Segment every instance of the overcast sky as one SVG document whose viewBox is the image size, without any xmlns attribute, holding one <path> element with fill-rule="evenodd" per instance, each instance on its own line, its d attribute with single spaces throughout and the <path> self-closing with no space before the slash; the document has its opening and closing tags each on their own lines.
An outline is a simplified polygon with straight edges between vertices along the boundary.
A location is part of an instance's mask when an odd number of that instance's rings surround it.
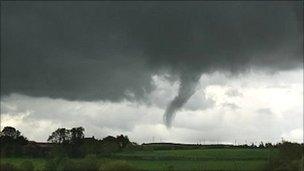
<svg viewBox="0 0 304 171">
<path fill-rule="evenodd" d="M 100 138 L 110 135 L 125 134 L 138 143 L 154 141 L 194 143 L 233 143 L 236 139 L 238 143 L 267 141 L 278 142 L 283 138 L 292 141 L 303 142 L 303 6 L 298 2 L 118 2 L 2 2 L 1 11 L 1 126 L 14 126 L 30 139 L 38 141 L 45 141 L 50 133 L 59 127 L 84 126 L 87 136 L 94 136 Z"/>
</svg>

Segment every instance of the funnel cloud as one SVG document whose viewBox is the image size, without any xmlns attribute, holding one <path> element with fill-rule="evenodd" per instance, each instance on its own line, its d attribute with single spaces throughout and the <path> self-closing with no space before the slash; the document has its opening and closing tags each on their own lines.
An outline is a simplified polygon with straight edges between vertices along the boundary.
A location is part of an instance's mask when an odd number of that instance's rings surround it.
<svg viewBox="0 0 304 171">
<path fill-rule="evenodd" d="M 181 76 L 180 81 L 179 87 L 178 94 L 168 106 L 164 114 L 164 120 L 165 124 L 169 127 L 171 127 L 174 116 L 177 111 L 182 108 L 182 107 L 195 92 L 195 89 L 197 85 L 200 78 L 200 74 L 196 74 L 186 75 L 186 74 Z"/>
</svg>

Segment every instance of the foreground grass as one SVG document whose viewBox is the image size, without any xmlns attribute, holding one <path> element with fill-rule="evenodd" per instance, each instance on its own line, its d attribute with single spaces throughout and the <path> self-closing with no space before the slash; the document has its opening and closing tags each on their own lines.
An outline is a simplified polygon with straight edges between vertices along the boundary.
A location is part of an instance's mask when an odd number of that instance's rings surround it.
<svg viewBox="0 0 304 171">
<path fill-rule="evenodd" d="M 98 158 L 98 164 L 102 166 L 103 165 L 110 162 L 123 160 L 141 170 L 215 170 L 263 170 L 268 161 L 268 157 L 277 155 L 277 151 L 274 151 L 266 149 L 194 149 L 192 150 L 169 150 L 147 151 L 125 152 L 121 153 L 117 153 L 113 155 L 109 158 Z M 32 161 L 35 167 L 35 170 L 43 170 L 45 163 L 47 159 L 38 158 L 40 159 L 13 158 L 3 158 L 0 163 L 10 163 L 16 166 L 20 166 L 23 161 L 28 160 Z M 73 159 L 76 162 L 84 159 Z"/>
<path fill-rule="evenodd" d="M 171 170 L 169 169 L 178 170 L 215 170 L 213 171 L 220 170 L 262 170 L 266 164 L 266 161 L 259 161 L 255 160 L 247 161 L 199 161 L 183 160 L 173 161 L 175 160 L 167 161 L 155 161 L 135 160 L 124 160 L 140 170 Z M 44 165 L 46 161 L 45 159 L 35 159 L 13 158 L 9 159 L 2 159 L 1 162 L 4 163 L 9 163 L 13 164 L 18 167 L 22 162 L 28 160 L 34 163 L 35 170 L 44 170 Z M 108 162 L 113 161 L 119 161 L 114 159 L 99 159 L 99 165 L 102 165 Z M 82 159 L 73 159 L 77 161 Z"/>
<path fill-rule="evenodd" d="M 15 165 L 16 167 L 20 166 L 22 162 L 27 161 L 31 161 L 33 164 L 35 168 L 35 170 L 43 170 L 44 168 L 44 164 L 45 166 L 46 159 L 40 158 L 29 158 L 31 159 L 23 158 L 1 158 L 0 163 L 1 161 L 1 164 L 5 163 L 9 163 Z"/>
</svg>

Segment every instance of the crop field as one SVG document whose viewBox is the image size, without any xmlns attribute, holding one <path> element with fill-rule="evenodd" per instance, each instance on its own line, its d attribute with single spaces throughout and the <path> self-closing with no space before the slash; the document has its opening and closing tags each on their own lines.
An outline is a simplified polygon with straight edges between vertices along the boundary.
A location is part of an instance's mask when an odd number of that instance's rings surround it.
<svg viewBox="0 0 304 171">
<path fill-rule="evenodd" d="M 262 170 L 265 165 L 270 157 L 274 157 L 277 152 L 272 150 L 262 149 L 194 149 L 190 150 L 168 150 L 146 151 L 137 151 L 133 153 L 121 153 L 115 154 L 115 158 L 120 159 L 128 159 L 129 162 L 140 168 L 145 169 L 158 170 L 162 170 L 170 168 L 176 170 Z"/>
<path fill-rule="evenodd" d="M 273 150 L 265 149 L 193 149 L 189 150 L 164 150 L 142 151 L 136 151 L 116 153 L 107 158 L 101 157 L 98 158 L 98 164 L 102 165 L 108 162 L 117 161 L 124 161 L 128 163 L 141 170 L 215 170 L 262 170 L 268 161 L 269 157 L 273 157 L 277 155 L 277 151 Z M 19 165 L 21 163 L 25 160 L 29 160 L 33 162 L 35 166 L 35 170 L 43 170 L 46 159 L 39 158 L 39 159 L 11 158 L 5 158 L 1 159 L 1 163 L 11 163 L 15 165 Z M 73 161 L 79 161 L 85 159 L 73 159 Z"/>
</svg>

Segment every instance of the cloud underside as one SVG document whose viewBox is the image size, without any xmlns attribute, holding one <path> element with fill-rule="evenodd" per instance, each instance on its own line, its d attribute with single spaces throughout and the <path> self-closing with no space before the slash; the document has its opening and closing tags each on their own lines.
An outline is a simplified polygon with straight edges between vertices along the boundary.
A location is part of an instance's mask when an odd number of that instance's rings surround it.
<svg viewBox="0 0 304 171">
<path fill-rule="evenodd" d="M 198 143 L 215 143 L 219 142 L 232 143 L 236 140 L 240 143 L 247 143 L 264 141 L 277 142 L 282 138 L 292 141 L 302 142 L 303 118 L 303 69 L 286 72 L 279 72 L 272 75 L 254 72 L 240 75 L 236 78 L 231 78 L 222 73 L 208 74 L 201 77 L 196 91 L 185 105 L 182 110 L 178 111 L 175 120 L 171 125 L 171 129 L 167 129 L 162 120 L 164 111 L 179 89 L 177 82 L 173 84 L 164 76 L 153 76 L 153 81 L 157 86 L 147 97 L 149 105 L 125 100 L 120 102 L 98 101 L 91 102 L 83 101 L 71 101 L 62 99 L 42 98 L 33 97 L 17 94 L 12 94 L 1 99 L 1 127 L 10 125 L 20 129 L 25 136 L 37 141 L 45 141 L 50 133 L 59 127 L 67 127 L 84 126 L 86 130 L 86 135 L 101 138 L 108 135 L 127 134 L 132 140 L 140 143 L 156 141 L 169 142 Z"/>
<path fill-rule="evenodd" d="M 1 39 L 4 51 L 1 57 L 1 98 L 6 97 L 13 93 L 22 94 L 33 97 L 46 97 L 50 98 L 77 101 L 93 101 L 121 102 L 125 100 L 132 102 L 149 104 L 149 96 L 158 85 L 153 82 L 153 76 L 166 74 L 167 78 L 173 83 L 179 81 L 179 86 L 177 94 L 173 95 L 164 112 L 164 121 L 170 126 L 175 113 L 181 109 L 195 93 L 200 77 L 205 74 L 209 74 L 220 71 L 235 76 L 250 70 L 272 72 L 298 69 L 303 67 L 303 8 L 298 2 L 270 3 L 239 3 L 228 5 L 197 5 L 193 4 L 183 5 L 165 4 L 161 2 L 153 4 L 127 5 L 108 4 L 96 6 L 69 6 L 65 4 L 32 6 L 33 2 L 27 6 L 19 6 L 13 3 L 1 11 L 1 20 L 5 25 Z M 236 105 L 226 103 L 226 108 L 239 109 Z"/>
<path fill-rule="evenodd" d="M 123 99 L 130 99 L 141 100 L 156 87 L 152 83 L 152 76 L 159 73 L 165 72 L 169 74 L 172 80 L 188 80 L 201 74 L 220 70 L 225 72 L 238 73 L 250 68 L 255 68 L 273 71 L 291 69 L 302 66 L 303 27 L 302 8 L 296 3 L 289 3 L 278 7 L 274 4 L 260 3 L 256 4 L 216 5 L 202 5 L 189 4 L 185 6 L 156 4 L 152 5 L 101 5 L 97 7 L 85 6 L 72 6 L 66 7 L 58 2 L 57 6 L 50 5 L 29 7 L 7 6 L 1 18 L 5 20 L 4 35 L 1 39 L 5 39 L 5 54 L 1 56 L 1 95 L 7 95 L 11 93 L 20 93 L 32 96 L 58 98 L 73 100 L 100 100 L 119 101 Z"/>
</svg>

